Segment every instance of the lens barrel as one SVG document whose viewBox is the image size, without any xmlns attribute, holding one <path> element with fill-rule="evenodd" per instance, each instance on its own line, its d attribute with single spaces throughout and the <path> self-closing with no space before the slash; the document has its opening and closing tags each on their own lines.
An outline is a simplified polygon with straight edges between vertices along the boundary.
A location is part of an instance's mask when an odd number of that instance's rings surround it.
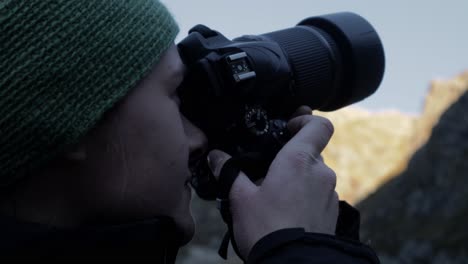
<svg viewBox="0 0 468 264">
<path fill-rule="evenodd" d="M 359 101 L 367 97 L 376 91 L 383 77 L 385 66 L 385 60 L 383 46 L 375 29 L 363 18 L 356 14 L 347 12 L 331 14 L 308 18 L 302 21 L 295 27 L 264 34 L 262 36 L 277 42 L 283 49 L 288 58 L 293 76 L 294 86 L 292 97 L 293 105 L 308 105 L 315 109 L 326 111 L 332 111 Z"/>
</svg>

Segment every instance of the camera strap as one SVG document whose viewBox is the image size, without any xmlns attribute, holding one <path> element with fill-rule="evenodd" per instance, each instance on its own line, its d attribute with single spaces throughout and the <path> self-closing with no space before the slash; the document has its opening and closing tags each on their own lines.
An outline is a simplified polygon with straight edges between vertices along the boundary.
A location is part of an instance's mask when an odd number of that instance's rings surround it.
<svg viewBox="0 0 468 264">
<path fill-rule="evenodd" d="M 241 171 L 240 158 L 231 158 L 226 161 L 221 170 L 218 182 L 218 186 L 219 188 L 217 201 L 218 203 L 218 208 L 221 214 L 223 221 L 228 225 L 228 230 L 225 235 L 220 246 L 218 253 L 223 259 L 227 259 L 227 257 L 229 242 L 230 240 L 232 242 L 233 248 L 238 256 L 243 260 L 236 243 L 234 237 L 233 229 L 232 216 L 230 210 L 229 195 L 231 187 Z"/>
</svg>

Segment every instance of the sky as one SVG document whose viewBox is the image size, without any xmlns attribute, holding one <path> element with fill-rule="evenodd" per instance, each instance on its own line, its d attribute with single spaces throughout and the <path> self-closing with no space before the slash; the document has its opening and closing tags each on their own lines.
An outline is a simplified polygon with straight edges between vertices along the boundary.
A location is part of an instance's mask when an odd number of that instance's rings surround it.
<svg viewBox="0 0 468 264">
<path fill-rule="evenodd" d="M 204 24 L 220 32 L 230 39 L 247 34 L 261 34 L 294 26 L 304 18 L 337 12 L 348 11 L 361 15 L 372 24 L 380 36 L 385 50 L 386 68 L 383 80 L 376 93 L 355 105 L 374 111 L 394 109 L 407 113 L 417 114 L 421 112 L 425 95 L 428 91 L 431 80 L 452 78 L 468 69 L 468 0 L 439 1 L 429 0 L 423 1 L 397 0 L 387 1 L 365 0 L 358 1 L 344 0 L 291 0 L 287 1 L 267 0 L 238 0 L 234 1 L 222 0 L 162 0 L 173 14 L 181 30 L 176 40 L 176 43 L 186 36 L 190 28 L 197 24 Z"/>
</svg>

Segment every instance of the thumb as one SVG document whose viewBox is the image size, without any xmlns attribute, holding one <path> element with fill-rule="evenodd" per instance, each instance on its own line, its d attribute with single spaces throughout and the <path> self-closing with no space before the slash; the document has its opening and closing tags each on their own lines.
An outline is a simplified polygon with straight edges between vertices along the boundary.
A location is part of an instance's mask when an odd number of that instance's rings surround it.
<svg viewBox="0 0 468 264">
<path fill-rule="evenodd" d="M 226 161 L 230 159 L 231 157 L 230 155 L 220 150 L 215 149 L 215 150 L 210 151 L 207 158 L 208 158 L 208 164 L 210 168 L 211 171 L 217 180 L 219 180 L 219 176 L 222 168 Z"/>
<path fill-rule="evenodd" d="M 233 195 L 236 196 L 240 195 L 241 196 L 247 195 L 249 193 L 254 192 L 258 187 L 253 183 L 250 180 L 244 172 L 240 171 L 238 176 L 233 183 L 231 187 L 230 194 L 231 199 L 233 199 Z M 218 180 L 220 179 L 220 173 L 224 165 L 231 157 L 230 155 L 220 150 L 215 149 L 209 152 L 208 157 L 208 164 L 215 178 Z"/>
</svg>

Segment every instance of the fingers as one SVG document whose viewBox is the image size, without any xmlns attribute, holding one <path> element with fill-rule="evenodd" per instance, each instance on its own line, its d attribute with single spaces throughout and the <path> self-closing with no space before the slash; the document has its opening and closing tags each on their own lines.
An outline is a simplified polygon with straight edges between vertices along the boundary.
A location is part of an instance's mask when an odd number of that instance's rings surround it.
<svg viewBox="0 0 468 264">
<path fill-rule="evenodd" d="M 327 119 L 323 117 L 318 116 L 306 115 L 301 115 L 289 120 L 288 124 L 288 128 L 289 130 L 292 134 L 296 134 L 301 128 L 305 127 L 308 123 L 312 122 L 316 123 L 320 123 L 323 127 L 328 129 L 331 134 L 333 134 L 334 130 L 334 128 L 331 122 Z"/>
<path fill-rule="evenodd" d="M 290 120 L 297 117 L 304 115 L 313 115 L 312 110 L 309 106 L 305 105 L 302 105 L 291 115 Z M 321 154 L 318 158 L 319 160 L 323 162 L 323 158 Z M 296 129 L 298 128 L 294 128 L 292 129 Z M 294 132 L 294 133 L 295 134 L 297 131 Z"/>
<path fill-rule="evenodd" d="M 270 167 L 269 172 L 267 178 L 274 182 L 287 182 L 292 180 L 299 175 L 306 177 L 309 175 L 325 175 L 327 171 L 320 154 L 329 142 L 333 132 L 333 127 L 329 120 L 322 117 L 310 115 L 305 115 L 294 118 L 287 124 L 291 130 L 295 134 L 285 146 L 280 151 Z"/>
<path fill-rule="evenodd" d="M 257 190 L 257 188 L 255 184 L 251 182 L 249 178 L 241 171 L 231 187 L 230 194 L 230 198 L 233 199 L 241 198 Z M 231 157 L 230 155 L 222 151 L 214 149 L 210 152 L 208 156 L 208 163 L 211 170 L 216 179 L 219 180 L 221 171 L 224 165 Z"/>
<path fill-rule="evenodd" d="M 317 158 L 322 162 L 324 162 L 323 156 L 321 155 Z"/>
<path fill-rule="evenodd" d="M 304 151 L 314 157 L 318 158 L 325 147 L 328 143 L 334 131 L 332 123 L 328 119 L 318 116 L 306 115 L 304 116 L 300 116 L 293 119 L 288 122 L 288 127 L 291 133 L 295 136 L 285 145 L 284 149 L 295 151 Z"/>
<path fill-rule="evenodd" d="M 228 154 L 219 150 L 214 149 L 216 150 L 209 151 L 211 152 L 208 155 L 208 164 L 213 174 L 216 178 L 218 181 L 219 179 L 220 172 L 224 164 L 227 160 L 231 158 L 232 157 Z"/>
<path fill-rule="evenodd" d="M 290 119 L 303 115 L 310 115 L 312 114 L 312 110 L 309 106 L 303 105 L 304 106 L 300 106 L 291 116 Z"/>
</svg>

